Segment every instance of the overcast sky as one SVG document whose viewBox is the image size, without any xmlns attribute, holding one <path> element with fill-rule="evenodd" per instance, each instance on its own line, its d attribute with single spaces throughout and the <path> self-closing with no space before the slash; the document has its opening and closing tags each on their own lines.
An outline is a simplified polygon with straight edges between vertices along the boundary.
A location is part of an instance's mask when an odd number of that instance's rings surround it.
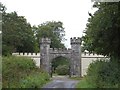
<svg viewBox="0 0 120 90">
<path fill-rule="evenodd" d="M 7 7 L 7 12 L 11 12 L 16 11 L 20 16 L 24 16 L 31 25 L 38 25 L 44 22 L 49 21 L 59 21 L 63 22 L 66 34 L 65 38 L 68 40 L 65 43 L 66 47 L 70 47 L 70 38 L 73 37 L 81 37 L 83 33 L 83 30 L 85 30 L 86 25 L 89 15 L 88 16 L 88 11 L 92 13 L 95 11 L 92 7 L 92 3 L 91 0 L 0 0 L 0 2 Z"/>
</svg>

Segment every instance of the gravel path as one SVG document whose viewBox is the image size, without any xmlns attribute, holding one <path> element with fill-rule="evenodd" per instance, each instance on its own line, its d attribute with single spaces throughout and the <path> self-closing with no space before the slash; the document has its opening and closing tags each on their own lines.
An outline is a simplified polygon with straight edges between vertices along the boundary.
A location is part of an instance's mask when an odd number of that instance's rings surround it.
<svg viewBox="0 0 120 90">
<path fill-rule="evenodd" d="M 45 85 L 43 88 L 75 88 L 75 85 L 80 81 L 68 79 L 68 77 L 66 76 L 53 76 L 52 81 Z"/>
</svg>

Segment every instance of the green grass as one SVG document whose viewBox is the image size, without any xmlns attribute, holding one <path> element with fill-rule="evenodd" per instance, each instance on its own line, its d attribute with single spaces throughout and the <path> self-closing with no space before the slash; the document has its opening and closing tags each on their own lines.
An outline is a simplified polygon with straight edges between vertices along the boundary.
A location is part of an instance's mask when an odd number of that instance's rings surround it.
<svg viewBox="0 0 120 90">
<path fill-rule="evenodd" d="M 77 80 L 81 80 L 83 78 L 77 77 L 70 77 L 70 79 Z"/>
<path fill-rule="evenodd" d="M 0 80 L 0 90 L 2 90 L 2 82 Z"/>
<path fill-rule="evenodd" d="M 41 68 L 36 67 L 36 66 L 32 59 L 24 57 L 20 57 L 10 56 L 8 57 L 3 57 L 2 62 L 2 67 L 3 65 L 2 70 L 3 70 L 2 73 L 2 87 L 5 88 L 40 88 L 50 80 L 50 75 L 49 77 L 48 73 L 45 72 L 40 69 Z"/>
<path fill-rule="evenodd" d="M 40 72 L 30 75 L 24 79 L 20 81 L 22 82 L 20 83 L 22 88 L 29 88 L 27 87 L 34 88 L 39 88 L 43 87 L 44 84 L 48 83 L 49 79 L 49 76 L 45 73 L 40 73 Z"/>
<path fill-rule="evenodd" d="M 80 81 L 76 86 L 76 88 L 95 88 L 93 85 L 88 83 L 84 77 L 81 81 L 80 79 Z"/>
</svg>

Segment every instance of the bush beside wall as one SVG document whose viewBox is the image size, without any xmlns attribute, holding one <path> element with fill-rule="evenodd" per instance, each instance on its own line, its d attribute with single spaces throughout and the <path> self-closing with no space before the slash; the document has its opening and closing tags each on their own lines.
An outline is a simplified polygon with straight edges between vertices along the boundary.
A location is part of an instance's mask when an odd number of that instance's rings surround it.
<svg viewBox="0 0 120 90">
<path fill-rule="evenodd" d="M 59 65 L 56 69 L 56 73 L 59 75 L 68 75 L 69 73 L 69 69 L 68 65 Z"/>
<path fill-rule="evenodd" d="M 36 66 L 32 59 L 24 57 L 20 57 L 10 56 L 8 57 L 3 57 L 2 62 L 2 87 L 5 88 L 31 88 L 40 87 L 48 81 L 49 81 L 49 77 L 48 74 L 42 71 L 38 68 Z M 43 79 L 40 79 L 41 78 Z"/>
<path fill-rule="evenodd" d="M 117 60 L 109 60 L 111 61 L 105 60 L 97 60 L 99 61 L 94 61 L 94 62 L 90 64 L 87 72 L 87 74 L 84 78 L 82 83 L 80 80 L 80 82 L 77 86 L 78 88 L 82 88 L 84 87 L 80 87 L 85 84 L 86 86 L 84 88 L 89 86 L 89 85 L 93 87 L 94 88 L 118 88 L 120 85 L 120 69 L 118 67 L 120 66 L 118 65 L 119 63 L 115 61 Z"/>
</svg>

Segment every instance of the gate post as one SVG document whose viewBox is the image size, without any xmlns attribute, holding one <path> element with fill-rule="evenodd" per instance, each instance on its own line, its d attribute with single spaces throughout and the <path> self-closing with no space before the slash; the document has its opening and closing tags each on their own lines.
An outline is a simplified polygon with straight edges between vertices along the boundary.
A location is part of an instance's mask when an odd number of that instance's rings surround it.
<svg viewBox="0 0 120 90">
<path fill-rule="evenodd" d="M 49 73 L 50 75 L 50 63 L 49 56 L 49 52 L 51 41 L 49 38 L 41 38 L 40 43 L 40 68 L 45 71 Z"/>
<path fill-rule="evenodd" d="M 78 37 L 78 38 L 75 37 L 70 39 L 71 43 L 72 55 L 72 62 L 71 60 L 72 64 L 71 62 L 72 66 L 71 64 L 72 68 L 71 66 L 72 70 L 71 68 L 72 72 L 72 75 L 79 76 L 81 77 L 81 38 Z"/>
</svg>

